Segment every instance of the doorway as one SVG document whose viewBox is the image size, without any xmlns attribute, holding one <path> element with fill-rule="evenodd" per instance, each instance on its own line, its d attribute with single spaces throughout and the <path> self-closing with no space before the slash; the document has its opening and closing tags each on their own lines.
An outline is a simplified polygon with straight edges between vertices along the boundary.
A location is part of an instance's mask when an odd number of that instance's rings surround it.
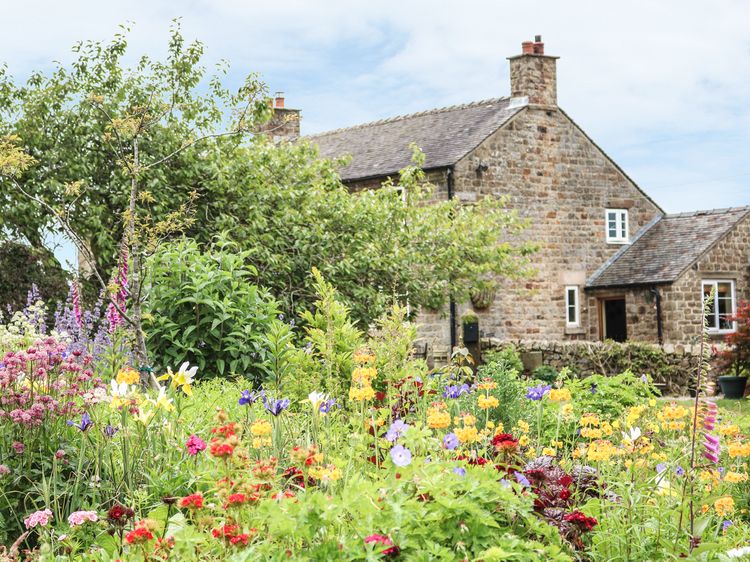
<svg viewBox="0 0 750 562">
<path fill-rule="evenodd" d="M 610 339 L 619 342 L 625 342 L 627 338 L 626 307 L 625 297 L 614 297 L 601 300 L 601 307 L 600 311 L 601 317 L 601 335 L 602 339 Z"/>
</svg>

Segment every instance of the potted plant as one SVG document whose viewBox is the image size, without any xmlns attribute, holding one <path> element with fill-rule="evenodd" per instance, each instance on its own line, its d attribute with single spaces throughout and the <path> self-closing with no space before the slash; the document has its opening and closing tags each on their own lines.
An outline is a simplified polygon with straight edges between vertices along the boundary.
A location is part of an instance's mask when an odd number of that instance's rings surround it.
<svg viewBox="0 0 750 562">
<path fill-rule="evenodd" d="M 468 344 L 477 343 L 479 340 L 479 320 L 477 316 L 473 311 L 469 310 L 462 315 L 463 335 L 463 340 L 464 344 Z"/>
<path fill-rule="evenodd" d="M 728 348 L 720 353 L 720 367 L 726 374 L 719 376 L 718 380 L 724 397 L 728 399 L 738 399 L 744 396 L 747 382 L 748 370 L 750 366 L 750 301 L 740 302 L 736 313 L 730 317 L 731 321 L 735 322 L 737 327 L 735 331 L 725 336 L 725 342 Z"/>
</svg>

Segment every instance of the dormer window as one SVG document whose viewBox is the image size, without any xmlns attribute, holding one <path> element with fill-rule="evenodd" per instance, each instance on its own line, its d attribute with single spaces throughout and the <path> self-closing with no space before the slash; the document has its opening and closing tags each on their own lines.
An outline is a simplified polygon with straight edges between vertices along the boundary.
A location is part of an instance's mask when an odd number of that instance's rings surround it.
<svg viewBox="0 0 750 562">
<path fill-rule="evenodd" d="M 628 213 L 627 209 L 606 209 L 605 214 L 606 242 L 613 244 L 623 244 L 628 243 L 629 239 L 628 224 Z"/>
</svg>

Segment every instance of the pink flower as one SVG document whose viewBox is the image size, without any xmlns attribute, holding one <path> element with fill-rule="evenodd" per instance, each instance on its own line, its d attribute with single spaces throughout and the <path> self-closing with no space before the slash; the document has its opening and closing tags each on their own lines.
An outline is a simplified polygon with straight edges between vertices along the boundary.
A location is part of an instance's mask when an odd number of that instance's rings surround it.
<svg viewBox="0 0 750 562">
<path fill-rule="evenodd" d="M 205 450 L 207 446 L 205 442 L 200 438 L 194 434 L 187 439 L 186 446 L 189 454 L 193 456 Z"/>
<path fill-rule="evenodd" d="M 65 455 L 66 454 L 64 450 L 60 449 L 55 452 L 55 458 L 59 460 L 63 458 Z"/>
<path fill-rule="evenodd" d="M 31 529 L 37 526 L 46 526 L 50 522 L 53 517 L 52 512 L 48 509 L 37 511 L 24 519 L 24 523 L 27 529 Z"/>
<path fill-rule="evenodd" d="M 8 474 L 10 474 L 11 471 L 7 465 L 0 465 L 0 476 L 4 476 Z"/>
<path fill-rule="evenodd" d="M 77 511 L 70 514 L 68 518 L 68 523 L 72 526 L 78 526 L 82 525 L 88 521 L 95 522 L 99 519 L 96 511 Z"/>
<path fill-rule="evenodd" d="M 12 446 L 16 453 L 16 454 L 20 455 L 24 453 L 25 449 L 25 445 L 23 443 L 19 442 L 15 441 L 17 442 L 13 442 Z"/>
</svg>

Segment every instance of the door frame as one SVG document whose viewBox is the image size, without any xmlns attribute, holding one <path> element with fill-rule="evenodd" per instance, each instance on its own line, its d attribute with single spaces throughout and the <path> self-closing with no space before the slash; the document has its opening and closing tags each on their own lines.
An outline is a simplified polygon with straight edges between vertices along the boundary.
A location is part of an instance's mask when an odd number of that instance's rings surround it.
<svg viewBox="0 0 750 562">
<path fill-rule="evenodd" d="M 627 308 L 627 302 L 625 293 L 618 295 L 597 297 L 597 304 L 599 335 L 599 341 L 605 341 L 606 325 L 605 302 L 615 300 L 623 300 Z M 627 328 L 627 314 L 626 316 L 626 330 Z"/>
</svg>

